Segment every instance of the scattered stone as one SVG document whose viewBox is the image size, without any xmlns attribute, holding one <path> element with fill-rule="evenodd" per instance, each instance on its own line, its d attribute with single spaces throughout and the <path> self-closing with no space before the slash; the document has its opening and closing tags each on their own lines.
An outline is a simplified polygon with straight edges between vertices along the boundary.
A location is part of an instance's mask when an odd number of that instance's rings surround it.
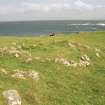
<svg viewBox="0 0 105 105">
<path fill-rule="evenodd" d="M 8 101 L 8 105 L 21 105 L 21 98 L 18 92 L 16 91 L 18 90 L 7 90 L 3 92 L 3 94 L 4 98 Z"/>
<path fill-rule="evenodd" d="M 66 59 L 62 58 L 58 59 L 60 58 L 56 58 L 55 61 L 56 64 L 58 62 L 67 66 L 70 66 L 69 60 L 68 62 Z"/>
<path fill-rule="evenodd" d="M 23 71 L 17 71 L 16 73 L 12 75 L 13 78 L 22 79 L 27 79 L 25 77 L 26 73 Z"/>
<path fill-rule="evenodd" d="M 87 45 L 83 45 L 80 43 L 73 42 L 69 42 L 68 44 L 71 48 L 82 47 L 86 48 L 87 49 L 91 49 L 91 47 Z"/>
<path fill-rule="evenodd" d="M 83 55 L 81 58 L 81 60 L 86 61 L 90 61 L 90 59 L 87 55 Z"/>
<path fill-rule="evenodd" d="M 33 70 L 34 71 L 27 71 L 29 72 L 25 71 L 16 70 L 16 74 L 15 72 L 12 76 L 13 78 L 22 79 L 26 79 L 30 78 L 37 81 L 38 79 L 39 81 L 39 73 Z"/>
<path fill-rule="evenodd" d="M 71 67 L 75 67 L 80 66 L 80 67 L 84 66 L 85 67 L 90 65 L 90 59 L 87 55 L 83 55 L 85 56 L 82 56 L 78 64 L 77 62 L 76 62 L 72 60 L 70 61 L 65 60 L 67 59 L 61 58 L 60 59 L 58 58 L 55 59 L 55 63 L 57 63 L 57 62 L 65 65 Z"/>
<path fill-rule="evenodd" d="M 71 60 L 70 62 L 70 66 L 73 67 L 77 67 L 78 63 L 74 62 L 76 61 Z"/>
<path fill-rule="evenodd" d="M 81 66 L 85 66 L 85 67 L 90 65 L 90 59 L 87 55 L 83 55 L 80 59 L 80 61 L 78 65 Z"/>
<path fill-rule="evenodd" d="M 35 80 L 39 80 L 39 73 L 35 71 L 32 71 L 28 73 L 28 75 L 31 79 Z"/>
<path fill-rule="evenodd" d="M 71 48 L 75 48 L 75 45 L 70 42 L 68 44 Z"/>
<path fill-rule="evenodd" d="M 101 52 L 101 49 L 97 48 L 94 50 L 97 52 Z"/>
<path fill-rule="evenodd" d="M 3 69 L 0 69 L 1 72 L 7 75 L 9 73 L 5 70 L 7 69 L 1 68 Z"/>
<path fill-rule="evenodd" d="M 81 66 L 79 67 L 84 66 L 85 67 L 90 65 L 90 62 L 81 60 L 80 61 L 78 65 Z"/>
<path fill-rule="evenodd" d="M 100 54 L 98 53 L 95 54 L 97 55 L 95 56 L 100 57 Z"/>
<path fill-rule="evenodd" d="M 15 57 L 18 58 L 19 56 L 18 52 L 17 54 L 16 52 Z"/>
<path fill-rule="evenodd" d="M 32 62 L 33 59 L 31 58 L 27 58 L 26 61 L 26 63 L 28 63 Z"/>
</svg>

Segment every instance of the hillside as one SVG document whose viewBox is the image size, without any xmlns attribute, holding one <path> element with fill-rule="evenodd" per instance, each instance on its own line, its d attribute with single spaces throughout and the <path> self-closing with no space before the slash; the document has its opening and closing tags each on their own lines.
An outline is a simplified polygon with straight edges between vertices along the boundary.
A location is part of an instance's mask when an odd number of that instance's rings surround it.
<svg viewBox="0 0 105 105">
<path fill-rule="evenodd" d="M 53 37 L 48 36 L 26 37 L 0 37 L 0 105 L 7 105 L 7 101 L 3 95 L 3 92 L 7 90 L 12 89 L 17 90 L 21 98 L 22 105 L 105 105 L 105 32 L 89 32 L 87 33 L 83 33 L 67 35 L 60 34 Z"/>
</svg>

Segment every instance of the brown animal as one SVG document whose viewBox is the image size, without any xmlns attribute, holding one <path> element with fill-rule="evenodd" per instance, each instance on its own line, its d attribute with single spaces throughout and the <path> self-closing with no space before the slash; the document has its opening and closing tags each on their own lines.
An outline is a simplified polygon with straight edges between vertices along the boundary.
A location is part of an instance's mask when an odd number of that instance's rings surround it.
<svg viewBox="0 0 105 105">
<path fill-rule="evenodd" d="M 55 36 L 55 33 L 50 33 L 49 36 Z"/>
</svg>

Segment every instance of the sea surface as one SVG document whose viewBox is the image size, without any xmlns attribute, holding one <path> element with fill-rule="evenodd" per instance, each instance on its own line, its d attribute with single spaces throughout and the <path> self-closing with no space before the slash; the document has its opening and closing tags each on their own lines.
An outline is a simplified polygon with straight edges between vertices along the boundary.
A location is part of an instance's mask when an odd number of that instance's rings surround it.
<svg viewBox="0 0 105 105">
<path fill-rule="evenodd" d="M 75 21 L 71 20 L 63 20 L 59 21 L 55 20 L 57 21 L 29 21 L 13 22 L 0 22 L 0 35 L 5 36 L 24 36 L 39 35 L 45 35 L 53 32 L 56 33 L 67 33 L 80 32 L 97 31 L 105 31 L 105 21 L 100 21 L 102 20 L 97 21 L 87 20 L 88 21 L 73 20 Z"/>
</svg>

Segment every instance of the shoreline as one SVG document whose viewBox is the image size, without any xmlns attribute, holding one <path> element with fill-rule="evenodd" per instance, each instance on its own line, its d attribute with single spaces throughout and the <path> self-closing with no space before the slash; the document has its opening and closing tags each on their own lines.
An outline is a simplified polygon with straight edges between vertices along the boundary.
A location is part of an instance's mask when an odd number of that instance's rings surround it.
<svg viewBox="0 0 105 105">
<path fill-rule="evenodd" d="M 6 34 L 2 35 L 1 33 L 0 37 L 36 37 L 45 36 L 49 36 L 49 32 L 48 34 L 11 34 L 13 35 L 9 34 L 8 35 Z M 105 31 L 77 31 L 75 32 L 60 32 L 62 33 L 58 32 L 60 33 L 55 33 L 55 36 L 60 35 L 70 35 L 74 34 L 87 33 L 104 33 Z"/>
</svg>

